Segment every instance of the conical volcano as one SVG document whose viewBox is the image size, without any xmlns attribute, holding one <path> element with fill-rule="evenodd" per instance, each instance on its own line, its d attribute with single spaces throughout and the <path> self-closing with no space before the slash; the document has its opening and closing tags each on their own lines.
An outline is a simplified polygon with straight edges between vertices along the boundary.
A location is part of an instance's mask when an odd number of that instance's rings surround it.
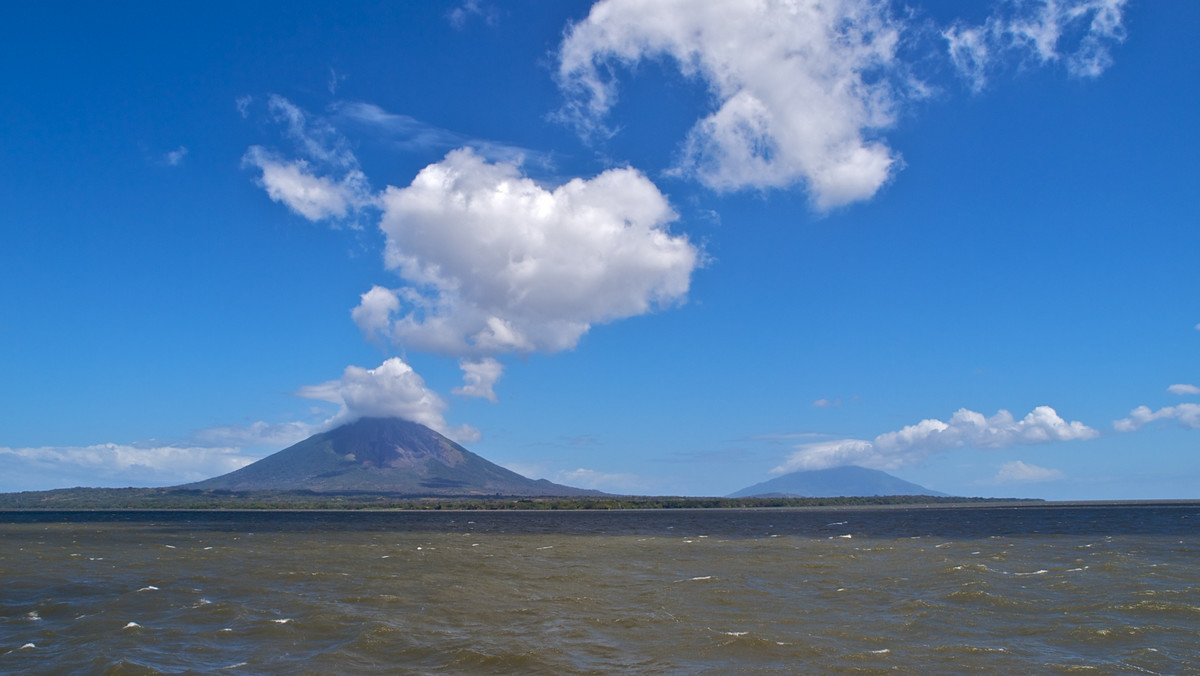
<svg viewBox="0 0 1200 676">
<path fill-rule="evenodd" d="M 190 489 L 212 489 L 236 491 L 299 490 L 322 492 L 382 492 L 415 496 L 465 496 L 474 495 L 535 496 L 568 496 L 595 495 L 599 492 L 555 484 L 545 480 L 532 480 L 488 461 L 424 425 L 396 418 L 365 418 L 316 435 L 231 473 L 185 486 Z"/>
<path fill-rule="evenodd" d="M 920 495 L 944 496 L 943 494 L 903 480 L 881 471 L 855 466 L 843 466 L 828 469 L 793 472 L 746 488 L 733 493 L 728 497 L 833 497 L 866 496 Z"/>
</svg>

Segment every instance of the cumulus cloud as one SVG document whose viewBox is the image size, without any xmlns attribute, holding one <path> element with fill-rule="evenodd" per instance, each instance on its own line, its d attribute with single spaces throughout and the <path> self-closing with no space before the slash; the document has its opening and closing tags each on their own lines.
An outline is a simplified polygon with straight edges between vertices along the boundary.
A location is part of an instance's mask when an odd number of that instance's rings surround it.
<svg viewBox="0 0 1200 676">
<path fill-rule="evenodd" d="M 18 448 L 0 447 L 0 456 L 9 470 L 9 478 L 37 477 L 37 489 L 81 486 L 96 487 L 119 487 L 141 485 L 168 485 L 193 482 L 239 469 L 258 458 L 243 456 L 239 449 L 230 447 L 208 447 L 184 445 L 128 445 L 110 443 L 85 446 Z M 3 490 L 29 490 L 29 486 L 14 485 L 12 481 L 0 480 Z"/>
<path fill-rule="evenodd" d="M 353 317 L 367 336 L 389 334 L 393 341 L 411 348 L 464 357 L 477 357 L 512 352 L 552 352 L 572 348 L 591 325 L 642 314 L 683 301 L 693 271 L 702 261 L 701 252 L 682 235 L 671 235 L 666 226 L 677 217 L 666 199 L 653 183 L 634 169 L 612 169 L 588 180 L 576 179 L 550 190 L 523 176 L 516 164 L 490 163 L 470 149 L 460 149 L 422 170 L 407 188 L 389 187 L 379 201 L 384 211 L 380 226 L 386 236 L 385 264 L 409 284 L 398 291 L 376 286 L 364 295 Z M 389 316 L 403 306 L 398 317 Z"/>
<path fill-rule="evenodd" d="M 1190 384 L 1173 384 L 1167 388 L 1169 393 L 1182 396 L 1187 395 L 1195 395 L 1200 394 L 1200 387 Z"/>
<path fill-rule="evenodd" d="M 1002 465 L 994 479 L 998 483 L 1032 483 L 1058 480 L 1064 476 L 1060 470 L 1045 468 L 1025 463 L 1021 461 L 1014 461 Z"/>
<path fill-rule="evenodd" d="M 802 470 L 822 469 L 845 465 L 858 465 L 875 469 L 892 470 L 916 463 L 930 455 L 962 447 L 994 448 L 1088 439 L 1098 436 L 1098 432 L 1078 421 L 1067 422 L 1050 406 L 1039 406 L 1018 422 L 1009 411 L 1001 410 L 991 417 L 964 408 L 959 410 L 947 421 L 927 419 L 899 430 L 879 435 L 872 441 L 853 439 L 826 441 L 798 446 L 783 464 L 773 469 L 772 473 L 779 474 Z"/>
<path fill-rule="evenodd" d="M 1114 421 L 1113 425 L 1116 430 L 1122 432 L 1130 432 L 1139 430 L 1146 425 L 1159 420 L 1176 420 L 1180 426 L 1192 429 L 1200 429 L 1200 404 L 1190 403 L 1185 403 L 1177 406 L 1167 406 L 1155 411 L 1146 406 L 1139 406 L 1132 410 L 1129 417 Z"/>
<path fill-rule="evenodd" d="M 374 285 L 369 291 L 361 295 L 360 304 L 352 310 L 351 315 L 353 320 L 369 340 L 377 340 L 390 334 L 391 315 L 399 311 L 400 307 L 398 292 Z"/>
<path fill-rule="evenodd" d="M 679 170 L 718 190 L 781 188 L 804 183 L 817 209 L 827 209 L 873 196 L 898 166 L 898 155 L 874 136 L 895 122 L 899 101 L 922 88 L 906 76 L 897 56 L 902 24 L 889 14 L 886 3 L 857 0 L 744 1 L 732 0 L 696 3 L 685 0 L 665 0 L 648 5 L 638 0 L 603 0 L 595 4 L 586 19 L 570 27 L 559 51 L 559 84 L 568 97 L 564 115 L 586 135 L 610 134 L 602 121 L 618 98 L 614 66 L 633 66 L 642 60 L 666 57 L 686 76 L 702 80 L 716 100 L 716 110 L 696 123 L 686 139 Z"/>
<path fill-rule="evenodd" d="M 467 442 L 479 439 L 478 431 L 468 426 L 449 428 L 443 415 L 447 405 L 439 395 L 426 387 L 424 380 L 406 362 L 394 356 L 372 370 L 350 365 L 345 370 L 341 379 L 300 388 L 296 393 L 300 397 L 340 404 L 341 410 L 325 424 L 330 427 L 345 424 L 364 417 L 398 417 L 425 425 L 457 441 Z"/>
<path fill-rule="evenodd" d="M 249 148 L 242 159 L 243 167 L 257 167 L 261 173 L 257 183 L 267 191 L 271 199 L 285 205 L 294 212 L 311 221 L 329 220 L 340 221 L 373 204 L 375 199 L 368 182 L 346 140 L 328 122 L 307 114 L 285 98 L 273 95 L 268 100 L 268 108 L 274 120 L 285 126 L 285 134 L 295 145 L 299 158 L 286 158 L 278 153 L 257 145 Z"/>
<path fill-rule="evenodd" d="M 1014 55 L 1019 60 L 1033 60 L 1040 64 L 1064 60 L 1069 73 L 1079 77 L 1097 77 L 1112 64 L 1111 47 L 1125 39 L 1122 11 L 1126 0 L 1043 0 L 1036 2 L 1009 1 L 1000 3 L 984 25 L 955 24 L 943 32 L 953 64 L 977 92 L 984 87 L 989 73 Z"/>
<path fill-rule="evenodd" d="M 455 394 L 463 396 L 479 397 L 487 399 L 493 403 L 498 402 L 493 387 L 503 373 L 503 365 L 495 359 L 488 357 L 476 361 L 468 360 L 460 360 L 459 364 L 464 374 L 464 385 L 451 391 Z"/>
</svg>

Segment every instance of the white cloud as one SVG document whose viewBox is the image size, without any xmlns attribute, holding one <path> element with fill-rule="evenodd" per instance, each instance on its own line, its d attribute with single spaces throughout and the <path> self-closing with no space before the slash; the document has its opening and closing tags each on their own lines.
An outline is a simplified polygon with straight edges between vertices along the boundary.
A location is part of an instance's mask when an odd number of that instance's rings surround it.
<svg viewBox="0 0 1200 676">
<path fill-rule="evenodd" d="M 243 456 L 238 448 L 221 448 L 180 445 L 126 445 L 109 443 L 86 446 L 19 448 L 0 447 L 0 458 L 4 459 L 8 477 L 0 482 L 1 490 L 39 490 L 79 486 L 100 487 L 118 487 L 144 485 L 171 485 L 196 481 L 236 470 L 259 458 Z M 36 477 L 37 487 L 17 485 L 22 477 Z"/>
<path fill-rule="evenodd" d="M 497 400 L 493 387 L 503 373 L 504 366 L 493 358 L 488 357 L 476 361 L 468 360 L 460 360 L 459 364 L 464 374 L 464 386 L 453 389 L 452 393 L 463 396 L 482 397 L 496 404 Z"/>
<path fill-rule="evenodd" d="M 337 90 L 341 82 L 347 79 L 347 75 L 343 73 L 338 73 L 333 67 L 329 67 L 329 74 L 330 75 L 327 86 L 330 95 L 336 95 Z"/>
<path fill-rule="evenodd" d="M 327 401 L 341 406 L 341 410 L 324 424 L 329 427 L 345 424 L 363 417 L 398 417 L 425 425 L 457 441 L 467 442 L 479 439 L 478 431 L 468 426 L 449 428 L 443 416 L 447 405 L 441 397 L 426 387 L 423 378 L 400 358 L 394 357 L 384 361 L 379 367 L 368 369 L 355 366 L 347 366 L 341 379 L 300 388 L 295 394 L 305 398 Z"/>
<path fill-rule="evenodd" d="M 1200 429 L 1200 404 L 1190 403 L 1185 403 L 1177 406 L 1168 406 L 1155 411 L 1146 406 L 1139 406 L 1131 411 L 1130 417 L 1114 421 L 1113 425 L 1116 430 L 1122 432 L 1130 432 L 1138 430 L 1148 424 L 1158 420 L 1177 420 L 1181 426 L 1193 429 Z"/>
<path fill-rule="evenodd" d="M 814 401 L 812 405 L 819 408 L 834 408 L 842 406 L 842 400 L 839 396 L 833 399 L 825 398 L 820 398 Z"/>
<path fill-rule="evenodd" d="M 295 143 L 300 158 L 286 159 L 274 152 L 257 145 L 249 148 L 242 159 L 243 166 L 255 166 L 262 172 L 258 182 L 273 200 L 283 203 L 294 212 L 312 221 L 346 219 L 359 210 L 374 205 L 375 199 L 368 182 L 347 142 L 332 125 L 320 118 L 310 116 L 283 97 L 272 95 L 268 100 L 268 108 L 275 121 L 285 125 L 285 135 Z"/>
<path fill-rule="evenodd" d="M 550 190 L 522 175 L 517 165 L 488 162 L 468 148 L 450 152 L 443 161 L 424 168 L 407 188 L 389 187 L 380 200 L 384 213 L 380 226 L 387 238 L 385 263 L 410 285 L 395 292 L 377 286 L 365 295 L 354 317 L 367 335 L 383 333 L 382 311 L 392 308 L 388 293 L 408 311 L 391 322 L 390 337 L 400 345 L 458 356 L 485 356 L 509 352 L 556 351 L 572 348 L 593 324 L 643 314 L 684 300 L 692 271 L 703 261 L 699 250 L 683 236 L 669 234 L 666 225 L 677 218 L 666 199 L 646 177 L 632 169 L 611 169 L 590 180 L 576 179 Z"/>
<path fill-rule="evenodd" d="M 369 340 L 376 340 L 390 332 L 390 316 L 400 310 L 400 303 L 396 292 L 379 286 L 374 286 L 369 291 L 361 295 L 359 305 L 353 309 L 351 314 L 354 321 Z"/>
<path fill-rule="evenodd" d="M 977 91 L 984 87 L 989 72 L 1011 55 L 1021 60 L 1032 58 L 1040 65 L 1064 59 L 1069 73 L 1081 77 L 1097 77 L 1112 64 L 1111 47 L 1126 38 L 1122 15 L 1125 0 L 1043 0 L 1036 2 L 1009 1 L 1000 3 L 982 26 L 956 24 L 943 31 L 951 58 L 955 66 Z"/>
<path fill-rule="evenodd" d="M 272 94 L 268 99 L 268 109 L 275 121 L 286 126 L 285 134 L 297 144 L 297 149 L 303 156 L 336 168 L 351 169 L 358 167 L 358 162 L 347 141 L 335 127 L 321 117 L 308 114 L 286 98 Z"/>
<path fill-rule="evenodd" d="M 336 120 L 367 128 L 387 138 L 394 146 L 404 151 L 427 152 L 431 151 L 444 152 L 456 148 L 470 146 L 479 154 L 492 161 L 521 165 L 533 165 L 549 168 L 554 164 L 550 154 L 518 146 L 476 138 L 425 123 L 410 116 L 387 111 L 375 104 L 357 101 L 344 101 L 331 106 Z"/>
<path fill-rule="evenodd" d="M 363 174 L 358 171 L 351 171 L 339 180 L 315 175 L 307 160 L 285 160 L 259 146 L 252 146 L 243 157 L 243 166 L 256 166 L 262 173 L 259 183 L 267 192 L 272 200 L 283 203 L 294 212 L 312 221 L 346 218 L 352 211 L 371 203 L 372 199 Z"/>
<path fill-rule="evenodd" d="M 625 473 L 607 473 L 585 468 L 581 468 L 574 470 L 557 472 L 552 480 L 553 482 L 574 487 L 597 490 L 620 494 L 635 494 L 643 490 L 644 482 L 636 475 Z"/>
<path fill-rule="evenodd" d="M 1172 394 L 1179 395 L 1195 395 L 1200 394 L 1200 387 L 1190 384 L 1173 384 L 1167 388 L 1167 391 Z"/>
<path fill-rule="evenodd" d="M 698 3 L 687 0 L 666 0 L 649 5 L 639 0 L 603 0 L 594 5 L 587 19 L 570 27 L 560 49 L 559 83 L 569 97 L 564 114 L 586 134 L 609 133 L 602 121 L 618 98 L 613 66 L 633 66 L 645 59 L 668 57 L 684 75 L 704 81 L 717 102 L 716 111 L 697 122 L 688 135 L 679 169 L 717 190 L 781 188 L 804 183 L 817 209 L 827 209 L 873 196 L 898 165 L 898 155 L 872 136 L 893 124 L 900 100 L 920 90 L 920 85 L 907 81 L 896 55 L 902 25 L 888 13 L 886 4 L 861 0 L 744 1 L 732 0 Z"/>
<path fill-rule="evenodd" d="M 852 464 L 877 469 L 892 470 L 916 463 L 930 455 L 961 447 L 998 448 L 1094 438 L 1099 433 L 1080 422 L 1066 422 L 1050 406 L 1039 406 L 1018 422 L 1009 411 L 1001 410 L 991 417 L 966 409 L 960 409 L 947 421 L 927 419 L 899 430 L 879 435 L 872 441 L 848 439 L 801 445 L 783 464 L 773 469 L 771 473 L 778 474 L 801 470 L 821 469 Z"/>
<path fill-rule="evenodd" d="M 162 158 L 162 163 L 168 166 L 179 166 L 187 155 L 189 151 L 186 147 L 181 145 L 175 150 L 165 153 Z"/>
<path fill-rule="evenodd" d="M 994 479 L 997 483 L 1030 483 L 1052 481 L 1061 479 L 1064 475 L 1060 470 L 1045 468 L 1025 463 L 1021 461 L 1014 461 L 1002 465 Z"/>
<path fill-rule="evenodd" d="M 498 17 L 496 9 L 480 0 L 465 0 L 462 4 L 449 12 L 447 16 L 452 26 L 457 30 L 462 30 L 471 16 L 478 16 L 489 26 L 495 25 Z"/>
<path fill-rule="evenodd" d="M 225 445 L 241 447 L 249 446 L 253 447 L 262 446 L 272 447 L 278 450 L 292 445 L 319 431 L 320 426 L 302 422 L 268 423 L 264 421 L 259 421 L 246 425 L 228 425 L 211 427 L 195 432 L 192 437 L 206 445 Z"/>
</svg>

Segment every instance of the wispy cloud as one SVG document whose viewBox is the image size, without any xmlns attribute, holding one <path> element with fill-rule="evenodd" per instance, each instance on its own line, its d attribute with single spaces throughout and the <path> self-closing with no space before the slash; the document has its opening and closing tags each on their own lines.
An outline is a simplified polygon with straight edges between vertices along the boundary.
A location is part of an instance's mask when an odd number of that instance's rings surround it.
<svg viewBox="0 0 1200 676">
<path fill-rule="evenodd" d="M 772 470 L 774 474 L 852 465 L 888 470 L 914 464 L 931 455 L 963 447 L 994 449 L 1014 446 L 1089 439 L 1098 436 L 1098 432 L 1080 422 L 1067 422 L 1051 407 L 1039 406 L 1019 421 L 1004 409 L 990 417 L 967 409 L 960 409 L 949 420 L 927 419 L 899 430 L 879 435 L 872 440 L 842 439 L 801 445 L 784 463 Z"/>
<path fill-rule="evenodd" d="M 573 470 L 557 472 L 552 480 L 556 483 L 582 488 L 591 489 L 620 494 L 636 494 L 645 490 L 646 482 L 639 476 L 627 473 L 609 473 L 583 468 Z"/>
<path fill-rule="evenodd" d="M 180 166 L 183 162 L 189 152 L 187 147 L 181 145 L 177 149 L 168 152 L 163 155 L 161 159 L 161 163 L 167 166 Z"/>
<path fill-rule="evenodd" d="M 1019 461 L 1012 461 L 1001 466 L 993 481 L 997 483 L 1035 483 L 1051 481 L 1062 479 L 1064 475 L 1060 470 L 1041 467 Z"/>
<path fill-rule="evenodd" d="M 1167 391 L 1172 394 L 1184 396 L 1187 395 L 1195 395 L 1200 394 L 1200 387 L 1190 384 L 1173 384 L 1167 388 Z"/>
<path fill-rule="evenodd" d="M 1183 427 L 1193 429 L 1200 429 L 1200 404 L 1192 403 L 1185 403 L 1174 406 L 1169 406 L 1161 408 L 1156 411 L 1146 406 L 1139 406 L 1132 410 L 1129 417 L 1114 421 L 1113 426 L 1118 432 L 1131 432 L 1136 431 L 1149 424 L 1161 420 L 1175 420 Z"/>
<path fill-rule="evenodd" d="M 269 447 L 278 450 L 294 444 L 310 436 L 320 430 L 321 426 L 303 422 L 268 423 L 264 421 L 258 421 L 245 425 L 222 425 L 203 429 L 193 433 L 194 439 L 206 446 L 253 447 Z"/>
<path fill-rule="evenodd" d="M 1044 0 L 1033 2 L 1007 0 L 996 5 L 994 12 L 982 26 L 958 23 L 942 31 L 953 63 L 976 91 L 983 89 L 990 74 L 1015 59 L 1019 63 L 1032 59 L 1039 64 L 1064 61 L 1070 74 L 1081 77 L 1097 77 L 1112 64 L 1111 48 L 1125 39 L 1123 19 L 1124 0 Z"/>
<path fill-rule="evenodd" d="M 357 101 L 342 101 L 331 106 L 334 119 L 368 128 L 381 135 L 400 150 L 414 152 L 437 152 L 442 153 L 455 148 L 469 147 L 479 154 L 492 161 L 520 165 L 531 165 L 547 169 L 553 168 L 555 162 L 550 154 L 532 149 L 471 136 L 432 125 L 407 115 L 389 112 L 375 104 Z"/>
<path fill-rule="evenodd" d="M 478 18 L 491 27 L 498 21 L 498 12 L 492 5 L 482 0 L 466 0 L 446 14 L 447 18 L 456 30 L 462 30 L 471 18 Z"/>
<path fill-rule="evenodd" d="M 285 127 L 285 136 L 293 142 L 299 157 L 288 157 L 258 145 L 249 148 L 243 157 L 243 167 L 257 167 L 261 173 L 258 181 L 272 199 L 283 204 L 296 213 L 311 221 L 326 220 L 358 227 L 353 218 L 358 212 L 375 204 L 375 196 L 348 142 L 335 128 L 322 118 L 310 115 L 283 97 L 272 95 L 268 100 L 268 109 L 273 119 Z"/>
<path fill-rule="evenodd" d="M 258 458 L 242 455 L 239 448 L 180 445 L 137 445 L 108 443 L 85 446 L 71 446 L 16 448 L 0 447 L 0 453 L 10 477 L 39 477 L 39 488 L 63 488 L 79 486 L 100 487 L 119 487 L 143 485 L 170 485 L 197 481 L 241 468 Z M 0 490 L 27 490 L 27 486 L 15 484 L 13 480 L 0 479 Z"/>
</svg>

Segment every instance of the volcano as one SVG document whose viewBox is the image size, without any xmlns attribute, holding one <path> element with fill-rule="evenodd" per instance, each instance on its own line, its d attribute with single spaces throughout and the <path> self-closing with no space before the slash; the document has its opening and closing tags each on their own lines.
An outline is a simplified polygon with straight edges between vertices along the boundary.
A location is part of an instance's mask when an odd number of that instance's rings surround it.
<svg viewBox="0 0 1200 676">
<path fill-rule="evenodd" d="M 575 488 L 525 477 L 486 460 L 424 425 L 397 418 L 363 418 L 332 430 L 314 435 L 294 445 L 228 474 L 179 487 L 187 489 L 245 491 L 379 492 L 412 496 L 518 496 L 522 497 L 603 495 L 597 491 Z"/>
<path fill-rule="evenodd" d="M 828 469 L 793 472 L 743 489 L 729 495 L 728 497 L 840 497 L 919 495 L 942 496 L 946 495 L 880 471 L 856 466 L 843 466 Z"/>
</svg>

